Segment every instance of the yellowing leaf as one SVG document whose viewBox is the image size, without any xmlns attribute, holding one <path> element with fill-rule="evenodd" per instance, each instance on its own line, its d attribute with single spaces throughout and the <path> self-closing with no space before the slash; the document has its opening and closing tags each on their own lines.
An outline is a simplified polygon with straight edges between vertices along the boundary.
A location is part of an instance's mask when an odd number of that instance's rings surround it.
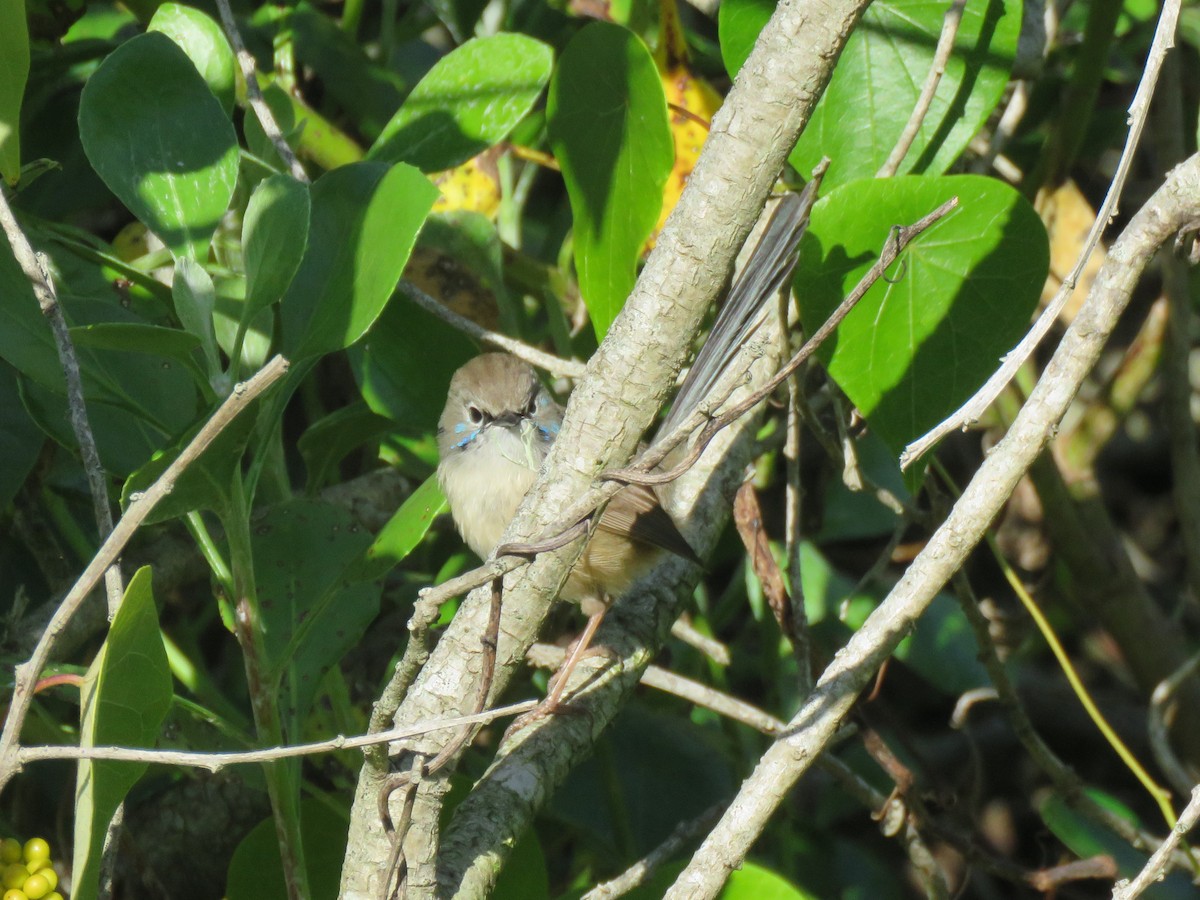
<svg viewBox="0 0 1200 900">
<path fill-rule="evenodd" d="M 433 207 L 434 212 L 468 211 L 477 212 L 494 221 L 498 212 L 501 199 L 499 176 L 496 162 L 497 148 L 493 148 L 452 169 L 432 174 L 429 177 L 441 192 Z"/>
</svg>

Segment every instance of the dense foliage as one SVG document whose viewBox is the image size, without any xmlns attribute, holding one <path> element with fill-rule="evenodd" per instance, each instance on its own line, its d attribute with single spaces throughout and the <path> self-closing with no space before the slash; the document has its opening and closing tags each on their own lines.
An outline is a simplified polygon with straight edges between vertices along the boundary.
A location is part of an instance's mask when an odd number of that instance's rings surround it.
<svg viewBox="0 0 1200 900">
<path fill-rule="evenodd" d="M 278 354 L 290 368 L 191 461 L 121 555 L 125 578 L 105 620 L 103 582 L 61 635 L 19 735 L 21 745 L 243 751 L 366 733 L 375 703 L 406 653 L 418 591 L 473 569 L 437 486 L 435 429 L 452 372 L 486 346 L 416 302 L 428 294 L 469 321 L 571 360 L 587 360 L 609 333 L 693 168 L 722 101 L 775 8 L 773 0 L 723 0 L 718 11 L 647 0 L 234 3 L 233 13 L 264 98 L 298 166 L 267 135 L 215 3 L 0 0 L 0 187 L 58 296 L 110 502 L 128 515 L 241 386 Z M 642 686 L 537 813 L 489 893 L 509 898 L 574 897 L 625 870 L 687 822 L 695 826 L 634 896 L 661 897 L 824 668 L 894 586 L 1021 406 L 1106 259 L 1102 243 L 1048 339 L 979 424 L 901 471 L 900 453 L 979 390 L 1076 263 L 1112 176 L 1160 10 L 1152 2 L 967 0 L 938 86 L 905 151 L 888 163 L 934 65 L 949 3 L 874 0 L 849 36 L 781 181 L 795 189 L 829 158 L 794 277 L 793 350 L 866 274 L 893 233 L 956 197 L 958 208 L 915 240 L 797 376 L 804 426 L 789 436 L 786 390 L 763 416 L 737 517 L 708 561 L 687 617 L 693 639 L 670 638 L 657 664 L 758 709 L 740 717 Z M 971 557 L 902 642 L 822 764 L 788 795 L 722 897 L 1101 896 L 1139 871 L 1200 778 L 1200 689 L 1182 669 L 1200 645 L 1200 473 L 1191 384 L 1193 304 L 1185 263 L 1162 254 L 1059 431 Z M 363 751 L 346 749 L 226 768 L 111 759 L 14 761 L 15 744 L 0 742 L 0 832 L 52 840 L 56 886 L 71 898 L 116 897 L 332 897 L 356 876 L 343 866 Z M 55 608 L 103 544 L 58 341 L 13 234 L 0 245 L 0 586 L 5 671 L 29 658 Z M 1200 13 L 1185 8 L 1109 242 L 1177 164 L 1196 150 Z M 503 728 L 493 722 L 455 762 L 442 819 L 447 823 L 496 754 Z M 531 669 L 507 688 L 501 703 L 542 694 L 547 676 Z M 1186 872 L 1175 871 L 1145 896 L 1194 897 Z M 563 609 L 546 640 L 578 631 L 578 613 Z M 545 376 L 564 399 L 571 382 Z"/>
</svg>

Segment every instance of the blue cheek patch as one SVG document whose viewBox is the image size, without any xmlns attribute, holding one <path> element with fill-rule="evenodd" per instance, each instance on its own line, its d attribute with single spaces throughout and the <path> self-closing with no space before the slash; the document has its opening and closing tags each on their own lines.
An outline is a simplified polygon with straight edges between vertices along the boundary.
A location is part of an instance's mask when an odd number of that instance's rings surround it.
<svg viewBox="0 0 1200 900">
<path fill-rule="evenodd" d="M 480 430 L 476 429 L 461 440 L 453 445 L 453 449 L 463 449 L 475 439 L 479 434 Z M 466 430 L 466 426 L 463 422 L 455 426 L 455 433 L 461 433 Z"/>
</svg>

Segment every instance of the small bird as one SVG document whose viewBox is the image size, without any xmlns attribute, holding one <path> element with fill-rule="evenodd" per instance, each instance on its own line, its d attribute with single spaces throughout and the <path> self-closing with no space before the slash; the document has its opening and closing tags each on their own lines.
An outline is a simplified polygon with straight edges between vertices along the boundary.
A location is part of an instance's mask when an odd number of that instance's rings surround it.
<svg viewBox="0 0 1200 900">
<path fill-rule="evenodd" d="M 438 477 L 459 533 L 477 555 L 485 560 L 495 549 L 522 500 L 536 480 L 542 463 L 559 431 L 563 412 L 528 364 L 507 353 L 486 353 L 466 363 L 454 374 L 438 428 L 439 457 Z M 664 509 L 653 488 L 630 484 L 619 491 L 605 507 L 591 540 L 560 591 L 561 598 L 578 603 L 590 619 L 557 677 L 546 706 L 555 710 L 573 667 L 584 654 L 610 603 L 651 567 L 663 550 L 699 564 L 699 558 Z M 737 351 L 764 316 L 768 304 L 791 275 L 815 188 L 802 195 L 787 194 L 780 202 L 727 299 L 658 433 L 666 434 L 707 396 Z"/>
</svg>

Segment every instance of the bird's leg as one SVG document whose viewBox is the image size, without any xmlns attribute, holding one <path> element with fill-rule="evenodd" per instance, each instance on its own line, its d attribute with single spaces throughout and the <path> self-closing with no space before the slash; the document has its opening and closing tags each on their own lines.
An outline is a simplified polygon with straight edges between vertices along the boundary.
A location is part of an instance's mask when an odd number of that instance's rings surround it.
<svg viewBox="0 0 1200 900">
<path fill-rule="evenodd" d="M 567 707 L 560 702 L 574 668 L 588 653 L 591 642 L 607 611 L 608 603 L 602 603 L 596 612 L 590 615 L 583 631 L 572 647 L 566 659 L 552 678 L 551 690 L 544 704 L 544 713 L 555 713 Z"/>
</svg>

